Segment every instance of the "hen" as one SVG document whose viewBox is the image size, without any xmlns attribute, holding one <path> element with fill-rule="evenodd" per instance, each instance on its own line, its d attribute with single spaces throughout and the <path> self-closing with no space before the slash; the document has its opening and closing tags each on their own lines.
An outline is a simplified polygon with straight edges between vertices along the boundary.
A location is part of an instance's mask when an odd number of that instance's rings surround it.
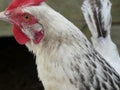
<svg viewBox="0 0 120 90">
<path fill-rule="evenodd" d="M 23 45 L 25 44 L 31 52 L 32 51 L 36 56 L 36 60 L 38 75 L 39 78 L 42 82 L 44 86 L 45 90 L 120 90 L 120 77 L 117 73 L 100 55 L 93 47 L 81 31 L 74 25 L 60 14 L 51 8 L 46 4 L 44 0 L 13 0 L 12 2 L 6 10 L 0 13 L 0 19 L 7 21 L 13 24 L 13 31 L 15 38 L 17 42 Z"/>
</svg>

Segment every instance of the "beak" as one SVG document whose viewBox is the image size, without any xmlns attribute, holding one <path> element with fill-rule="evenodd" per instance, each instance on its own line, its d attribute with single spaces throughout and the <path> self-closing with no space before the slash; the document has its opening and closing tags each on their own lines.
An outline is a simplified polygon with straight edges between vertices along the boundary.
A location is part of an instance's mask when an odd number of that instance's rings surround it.
<svg viewBox="0 0 120 90">
<path fill-rule="evenodd" d="M 5 22 L 10 22 L 10 21 L 6 15 L 4 10 L 3 12 L 0 12 L 0 20 L 7 21 Z"/>
</svg>

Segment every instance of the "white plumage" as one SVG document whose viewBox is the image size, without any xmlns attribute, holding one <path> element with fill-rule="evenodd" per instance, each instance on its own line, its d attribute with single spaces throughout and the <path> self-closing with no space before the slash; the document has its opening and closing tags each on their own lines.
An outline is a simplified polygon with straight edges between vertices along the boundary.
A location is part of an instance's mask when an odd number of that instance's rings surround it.
<svg viewBox="0 0 120 90">
<path fill-rule="evenodd" d="M 116 79 L 119 84 L 119 79 L 120 79 L 115 70 L 111 68 L 102 57 L 97 53 L 89 42 L 86 38 L 80 31 L 79 29 L 66 19 L 58 13 L 52 9 L 44 3 L 43 4 L 37 7 L 30 7 L 24 8 L 25 12 L 29 11 L 31 14 L 37 17 L 42 24 L 44 28 L 44 31 L 45 35 L 43 40 L 37 45 L 35 45 L 31 42 L 27 43 L 27 47 L 31 50 L 33 51 L 36 56 L 36 62 L 39 76 L 46 90 L 90 90 L 96 90 L 100 89 L 103 90 L 107 89 L 110 90 L 114 89 L 119 90 L 120 86 L 116 83 Z M 38 14 L 36 15 L 36 9 Z M 113 85 L 110 84 L 112 83 Z"/>
<path fill-rule="evenodd" d="M 38 73 L 38 75 L 44 86 L 45 90 L 120 90 L 120 77 L 117 73 L 102 57 L 94 48 L 90 43 L 82 32 L 74 25 L 60 14 L 51 8 L 44 2 L 37 6 L 31 6 L 22 8 L 22 12 L 28 13 L 34 16 L 35 16 L 39 23 L 43 26 L 44 32 L 44 36 L 42 40 L 37 44 L 35 44 L 31 39 L 30 41 L 26 43 L 26 45 L 30 51 L 31 51 L 35 54 Z M 25 35 L 28 35 L 29 38 L 30 36 L 28 32 L 24 32 Z M 1 19 L 1 14 L 0 17 Z"/>
<path fill-rule="evenodd" d="M 83 5 L 82 8 L 83 13 L 87 24 L 92 35 L 91 40 L 94 47 L 105 59 L 119 74 L 120 76 L 120 59 L 117 47 L 111 39 L 110 31 L 111 27 L 112 20 L 111 17 L 111 2 L 108 0 L 85 0 Z"/>
</svg>

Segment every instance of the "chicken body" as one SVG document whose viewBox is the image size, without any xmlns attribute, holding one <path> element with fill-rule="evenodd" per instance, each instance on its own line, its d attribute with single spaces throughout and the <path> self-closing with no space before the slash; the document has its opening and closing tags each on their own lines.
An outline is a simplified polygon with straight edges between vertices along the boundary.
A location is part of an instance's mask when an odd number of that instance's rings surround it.
<svg viewBox="0 0 120 90">
<path fill-rule="evenodd" d="M 32 40 L 35 39 L 35 40 L 37 39 L 30 35 L 34 35 L 34 30 L 32 31 L 29 30 L 27 32 L 26 29 L 21 31 L 30 39 L 27 39 L 25 44 L 28 48 L 29 50 L 33 52 L 36 57 L 36 61 L 38 74 L 39 79 L 41 80 L 44 86 L 45 90 L 120 90 L 120 77 L 117 73 L 102 57 L 93 47 L 89 42 L 82 32 L 74 25 L 60 14 L 51 8 L 44 2 L 43 1 L 40 5 L 36 6 L 31 6 L 22 8 L 23 13 L 28 13 L 36 18 L 38 22 L 35 22 L 35 27 L 32 29 L 39 29 L 42 25 L 42 29 L 44 33 L 42 40 L 37 40 L 40 41 L 36 43 Z M 2 17 L 0 14 L 0 18 Z"/>
<path fill-rule="evenodd" d="M 45 30 L 44 33 L 44 37 L 42 41 L 37 45 L 34 45 L 31 41 L 26 44 L 29 49 L 29 50 L 33 51 L 36 56 L 36 62 L 39 76 L 42 81 L 44 86 L 46 90 L 98 90 L 99 88 L 103 90 L 107 89 L 110 90 L 114 89 L 119 90 L 120 88 L 119 84 L 114 83 L 117 81 L 119 83 L 119 77 L 113 68 L 97 53 L 89 42 L 84 35 L 80 32 L 78 28 L 58 13 L 52 9 L 44 3 L 42 5 L 37 8 L 39 9 L 31 8 L 27 8 L 24 10 L 32 11 L 33 16 L 37 10 L 39 14 L 38 15 L 37 17 L 41 23 L 42 23 Z M 113 86 L 109 84 L 113 82 Z"/>
</svg>

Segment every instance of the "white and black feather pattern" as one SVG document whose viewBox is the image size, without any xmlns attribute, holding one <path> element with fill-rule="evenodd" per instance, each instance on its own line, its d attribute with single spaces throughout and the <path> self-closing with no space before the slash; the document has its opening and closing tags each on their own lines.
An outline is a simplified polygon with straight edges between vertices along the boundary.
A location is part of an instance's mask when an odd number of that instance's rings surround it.
<svg viewBox="0 0 120 90">
<path fill-rule="evenodd" d="M 69 55 L 64 56 L 62 63 L 63 68 L 66 74 L 69 78 L 70 81 L 73 86 L 74 84 L 77 89 L 78 87 L 78 90 L 119 90 L 120 88 L 120 77 L 112 67 L 103 59 L 99 53 L 95 51 L 91 45 L 84 39 L 83 43 L 85 40 L 84 46 L 86 46 L 85 48 L 79 44 L 81 42 L 77 41 L 76 40 L 76 44 L 77 45 L 71 46 L 75 48 L 69 48 L 72 49 L 68 52 L 65 52 Z M 68 47 L 70 46 L 66 46 L 66 48 Z M 81 49 L 82 47 L 82 51 Z M 80 48 L 77 48 L 78 47 Z M 65 48 L 64 49 L 65 51 Z"/>
<path fill-rule="evenodd" d="M 30 7 L 25 8 L 24 11 L 30 13 L 36 17 L 43 26 L 44 28 L 44 37 L 42 41 L 38 44 L 37 45 L 32 42 L 32 41 L 26 44 L 30 51 L 34 51 L 33 52 L 36 56 L 36 61 L 38 73 L 38 75 L 44 86 L 45 90 L 120 90 L 120 77 L 117 73 L 98 53 L 90 43 L 85 36 L 77 27 L 64 17 L 60 14 L 51 8 L 45 3 L 42 3 L 40 6 Z"/>
<path fill-rule="evenodd" d="M 111 23 L 112 23 L 111 20 L 111 2 L 108 0 L 85 0 L 83 4 L 82 9 L 83 13 L 89 28 L 90 29 L 93 36 L 98 37 L 104 37 L 104 38 L 110 33 Z M 97 35 L 94 35 L 95 34 Z"/>
<path fill-rule="evenodd" d="M 104 59 L 105 57 L 105 59 L 119 74 L 120 76 L 120 59 L 117 47 L 114 43 L 113 41 L 112 43 L 110 32 L 112 20 L 111 19 L 111 4 L 110 0 L 84 0 L 84 2 L 82 6 L 83 16 L 84 14 L 85 20 L 86 22 L 92 35 L 91 40 L 93 45 L 95 49 L 96 50 L 101 54 Z"/>
</svg>

